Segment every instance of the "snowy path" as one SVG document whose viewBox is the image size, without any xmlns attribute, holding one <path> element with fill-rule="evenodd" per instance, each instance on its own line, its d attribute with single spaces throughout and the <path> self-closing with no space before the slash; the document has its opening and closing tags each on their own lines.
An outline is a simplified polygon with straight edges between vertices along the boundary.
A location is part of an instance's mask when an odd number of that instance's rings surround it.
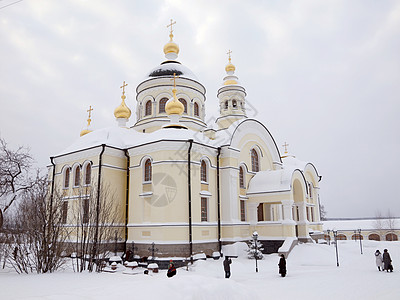
<svg viewBox="0 0 400 300">
<path fill-rule="evenodd" d="M 231 279 L 225 279 L 221 260 L 198 261 L 189 272 L 178 268 L 178 275 L 172 278 L 167 278 L 164 271 L 150 275 L 129 275 L 104 273 L 100 274 L 79 274 L 68 271 L 51 274 L 35 275 L 19 275 L 9 270 L 0 270 L 0 300 L 23 299 L 79 299 L 195 299 L 307 299 L 398 299 L 400 294 L 400 242 L 385 242 L 363 241 L 364 255 L 360 254 L 359 244 L 352 241 L 339 241 L 340 267 L 336 267 L 335 247 L 326 245 L 305 244 L 297 246 L 287 260 L 288 275 L 285 279 L 278 276 L 278 258 L 276 254 L 266 256 L 265 260 L 259 261 L 259 272 L 255 273 L 255 262 L 244 257 L 233 259 Z M 389 249 L 395 269 L 394 273 L 378 272 L 375 266 L 374 251 L 379 248 L 382 252 L 384 248 Z"/>
</svg>

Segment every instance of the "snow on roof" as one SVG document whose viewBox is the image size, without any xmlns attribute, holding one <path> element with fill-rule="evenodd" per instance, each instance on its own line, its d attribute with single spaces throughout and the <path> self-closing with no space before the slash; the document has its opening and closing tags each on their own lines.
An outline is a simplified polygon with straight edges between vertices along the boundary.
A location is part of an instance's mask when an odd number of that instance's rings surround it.
<svg viewBox="0 0 400 300">
<path fill-rule="evenodd" d="M 291 189 L 291 184 L 292 176 L 293 172 L 297 169 L 304 171 L 307 163 L 301 161 L 293 157 L 287 157 L 281 160 L 283 161 L 282 169 L 276 170 L 270 170 L 257 172 L 255 176 L 251 180 L 249 183 L 249 186 L 247 194 L 262 193 L 274 192 L 283 191 L 287 191 Z"/>
<path fill-rule="evenodd" d="M 365 230 L 376 230 L 378 226 L 379 221 L 383 229 L 389 229 L 388 219 L 353 219 L 351 220 L 341 220 L 323 221 L 323 230 L 325 231 L 329 229 L 331 230 L 335 229 L 336 230 L 340 230 L 344 231 L 360 229 Z M 400 228 L 400 219 L 390 219 L 393 220 L 392 227 Z"/>
<path fill-rule="evenodd" d="M 263 171 L 257 172 L 255 176 L 251 180 L 249 183 L 249 187 L 247 193 L 248 194 L 267 192 L 274 192 L 279 191 L 290 190 L 291 178 L 291 172 L 289 173 L 284 169 L 279 170 L 273 170 Z"/>
<path fill-rule="evenodd" d="M 198 81 L 198 79 L 190 69 L 178 62 L 174 61 L 167 61 L 158 66 L 154 68 L 148 73 L 147 77 L 154 78 L 154 77 L 165 76 L 173 76 L 174 72 L 177 76 L 182 77 Z"/>
<path fill-rule="evenodd" d="M 109 127 L 107 128 L 99 129 L 91 132 L 77 139 L 73 144 L 62 151 L 57 156 L 65 155 L 72 152 L 106 144 L 106 145 L 122 149 L 126 149 L 137 146 L 156 141 L 165 140 L 179 140 L 183 141 L 191 139 L 197 142 L 210 145 L 215 144 L 210 139 L 199 132 L 188 129 L 165 128 L 149 133 L 144 133 L 138 132 L 134 129 L 115 127 Z"/>
</svg>

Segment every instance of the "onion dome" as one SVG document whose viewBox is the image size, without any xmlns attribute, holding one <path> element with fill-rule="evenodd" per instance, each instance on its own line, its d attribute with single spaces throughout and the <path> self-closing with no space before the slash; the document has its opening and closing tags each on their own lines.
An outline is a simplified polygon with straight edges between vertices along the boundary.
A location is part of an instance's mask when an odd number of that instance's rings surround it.
<svg viewBox="0 0 400 300">
<path fill-rule="evenodd" d="M 167 101 L 165 108 L 165 110 L 169 116 L 170 115 L 175 114 L 180 115 L 184 112 L 184 105 L 177 99 L 176 92 L 177 91 L 175 87 L 172 90 L 173 94 L 173 98 Z"/>
<path fill-rule="evenodd" d="M 227 54 L 229 55 L 229 62 L 226 66 L 225 69 L 227 73 L 227 75 L 224 79 L 223 85 L 237 85 L 238 83 L 238 79 L 236 75 L 234 75 L 235 70 L 235 66 L 231 63 L 231 55 L 232 51 L 229 50 Z"/>
<path fill-rule="evenodd" d="M 114 110 L 114 115 L 118 120 L 118 118 L 129 119 L 131 115 L 131 110 L 129 109 L 125 103 L 126 96 L 124 95 L 121 96 L 122 101 L 120 105 Z"/>
<path fill-rule="evenodd" d="M 230 59 L 229 62 L 226 66 L 225 69 L 228 74 L 230 73 L 228 72 L 232 72 L 232 75 L 235 70 L 235 66 L 231 63 Z"/>
<path fill-rule="evenodd" d="M 173 40 L 173 35 L 172 33 L 168 36 L 170 37 L 170 41 L 166 44 L 165 45 L 163 51 L 164 49 L 165 56 L 168 60 L 169 59 L 173 60 L 177 58 L 179 53 L 179 46 Z"/>
<path fill-rule="evenodd" d="M 80 132 L 80 137 L 81 137 L 86 134 L 91 132 L 92 130 L 85 129 Z"/>
</svg>

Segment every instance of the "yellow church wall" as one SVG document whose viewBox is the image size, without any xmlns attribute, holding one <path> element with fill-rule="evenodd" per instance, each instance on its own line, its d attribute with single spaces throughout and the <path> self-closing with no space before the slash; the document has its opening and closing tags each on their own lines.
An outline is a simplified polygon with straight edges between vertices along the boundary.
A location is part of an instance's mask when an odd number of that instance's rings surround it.
<svg viewBox="0 0 400 300">
<path fill-rule="evenodd" d="M 244 136 L 239 143 L 240 147 L 240 155 L 238 161 L 241 162 L 245 162 L 249 171 L 251 171 L 251 157 L 250 152 L 252 148 L 256 145 L 260 147 L 262 154 L 259 158 L 260 166 L 260 170 L 266 170 L 270 169 L 273 170 L 272 161 L 272 157 L 269 151 L 266 143 L 258 136 L 254 134 L 249 133 Z"/>
<path fill-rule="evenodd" d="M 128 227 L 128 240 L 138 242 L 155 242 L 162 243 L 184 242 L 189 240 L 189 231 L 188 226 L 169 226 L 167 223 L 162 226 L 148 226 L 132 227 Z"/>
<path fill-rule="evenodd" d="M 281 203 L 282 200 L 287 200 L 291 197 L 291 193 L 289 192 L 283 192 L 281 193 L 277 193 L 271 194 L 269 193 L 253 195 L 248 195 L 249 199 L 250 202 L 263 203 Z"/>
<path fill-rule="evenodd" d="M 228 116 L 230 117 L 218 119 L 218 123 L 219 129 L 223 129 L 228 128 L 235 122 L 241 119 L 243 119 L 243 116 L 236 116 L 238 117 L 232 116 Z"/>
</svg>

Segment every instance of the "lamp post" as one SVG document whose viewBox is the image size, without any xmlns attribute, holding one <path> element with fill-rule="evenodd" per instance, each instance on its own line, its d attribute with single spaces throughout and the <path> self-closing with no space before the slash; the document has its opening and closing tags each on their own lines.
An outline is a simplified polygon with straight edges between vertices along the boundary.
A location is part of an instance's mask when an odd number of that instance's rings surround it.
<svg viewBox="0 0 400 300">
<path fill-rule="evenodd" d="M 333 229 L 335 230 L 332 230 L 334 236 L 335 246 L 336 253 L 337 267 L 339 267 L 338 252 L 337 243 L 338 245 L 337 240 L 337 230 Z"/>
<path fill-rule="evenodd" d="M 254 230 L 252 237 L 254 241 L 254 243 L 255 249 L 254 254 L 256 265 L 256 272 L 258 272 L 257 257 L 258 248 L 257 245 L 258 233 L 255 231 Z"/>
<path fill-rule="evenodd" d="M 328 245 L 330 245 L 330 239 L 331 241 L 330 234 L 331 230 L 329 229 L 327 229 L 328 239 Z"/>
<path fill-rule="evenodd" d="M 361 255 L 362 253 L 363 255 L 362 244 L 361 229 L 357 229 L 358 235 L 359 235 L 360 243 L 360 249 Z"/>
</svg>

